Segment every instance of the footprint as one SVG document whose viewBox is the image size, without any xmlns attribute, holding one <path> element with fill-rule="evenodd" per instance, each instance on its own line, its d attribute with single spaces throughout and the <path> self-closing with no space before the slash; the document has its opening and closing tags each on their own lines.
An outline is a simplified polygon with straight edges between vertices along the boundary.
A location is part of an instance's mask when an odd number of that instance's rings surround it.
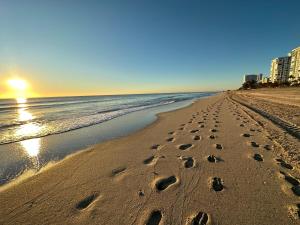
<svg viewBox="0 0 300 225">
<path fill-rule="evenodd" d="M 253 147 L 259 147 L 259 143 L 258 145 L 257 143 L 252 141 L 251 143 L 250 141 L 250 145 Z"/>
<path fill-rule="evenodd" d="M 218 130 L 214 129 L 209 130 L 214 133 L 214 132 L 218 132 L 216 131 Z"/>
<path fill-rule="evenodd" d="M 146 225 L 159 225 L 162 218 L 162 214 L 161 211 L 157 210 L 153 210 L 155 211 L 152 211 L 147 221 L 146 220 Z"/>
<path fill-rule="evenodd" d="M 174 176 L 169 176 L 171 177 L 163 178 L 157 181 L 155 185 L 157 190 L 160 191 L 162 191 L 166 189 L 171 185 L 172 185 L 177 182 L 177 178 Z"/>
<path fill-rule="evenodd" d="M 270 145 L 266 145 L 265 144 L 264 149 L 269 151 L 273 149 L 272 148 Z"/>
<path fill-rule="evenodd" d="M 198 127 L 203 128 L 205 127 L 204 124 L 202 124 Z"/>
<path fill-rule="evenodd" d="M 174 138 L 172 136 L 171 138 L 167 138 L 166 141 L 169 142 L 173 142 L 174 140 Z"/>
<path fill-rule="evenodd" d="M 251 135 L 247 133 L 242 134 L 243 137 L 250 137 Z"/>
<path fill-rule="evenodd" d="M 244 127 L 245 125 L 244 124 L 240 124 L 240 127 Z"/>
<path fill-rule="evenodd" d="M 184 160 L 184 167 L 186 168 L 190 168 L 194 167 L 195 162 L 193 158 L 194 157 L 182 157 L 182 160 Z"/>
<path fill-rule="evenodd" d="M 151 147 L 152 150 L 159 150 L 161 147 L 161 145 L 157 144 L 153 145 Z"/>
<path fill-rule="evenodd" d="M 263 159 L 261 155 L 256 153 L 257 154 L 254 154 L 253 158 L 257 161 L 261 161 L 259 162 L 263 161 Z"/>
<path fill-rule="evenodd" d="M 176 132 L 172 131 L 167 134 L 172 135 Z"/>
<path fill-rule="evenodd" d="M 183 144 L 178 147 L 180 150 L 187 150 L 187 149 L 192 147 L 194 145 L 190 144 Z"/>
<path fill-rule="evenodd" d="M 209 220 L 209 218 L 208 214 L 203 212 L 199 212 L 193 219 L 192 217 L 192 220 L 190 224 L 191 225 L 204 225 L 208 224 Z"/>
<path fill-rule="evenodd" d="M 96 193 L 93 194 L 88 196 L 76 204 L 76 209 L 81 210 L 86 209 L 98 196 L 98 194 Z"/>
<path fill-rule="evenodd" d="M 193 137 L 193 140 L 201 140 L 201 136 L 197 135 Z"/>
<path fill-rule="evenodd" d="M 216 163 L 217 162 L 221 160 L 217 157 L 213 155 L 209 155 L 207 158 L 208 161 L 212 163 Z"/>
<path fill-rule="evenodd" d="M 217 137 L 214 135 L 210 135 L 209 138 L 211 139 L 215 139 Z"/>
<path fill-rule="evenodd" d="M 289 183 L 295 186 L 296 186 L 300 184 L 298 180 L 290 175 L 289 175 L 282 171 L 279 172 L 284 176 L 284 179 Z"/>
<path fill-rule="evenodd" d="M 115 176 L 119 174 L 120 173 L 121 173 L 126 170 L 126 167 L 119 167 L 117 168 L 112 170 L 112 176 Z"/>
<path fill-rule="evenodd" d="M 144 160 L 143 163 L 146 164 L 150 164 L 154 162 L 155 156 L 150 156 L 150 157 Z"/>
<path fill-rule="evenodd" d="M 194 129 L 196 130 L 191 130 L 190 133 L 195 133 L 199 131 L 198 129 Z"/>
<path fill-rule="evenodd" d="M 215 148 L 219 150 L 222 150 L 223 148 L 221 144 L 215 144 Z"/>
<path fill-rule="evenodd" d="M 224 187 L 223 184 L 223 180 L 222 182 L 221 178 L 215 177 L 212 179 L 212 188 L 217 192 L 222 191 Z"/>
<path fill-rule="evenodd" d="M 277 163 L 278 161 L 280 165 L 285 168 L 288 169 L 292 170 L 293 168 L 293 166 L 292 166 L 281 159 L 276 159 Z"/>
<path fill-rule="evenodd" d="M 293 193 L 298 196 L 300 196 L 300 185 L 296 185 L 298 186 L 293 186 L 292 189 Z"/>
</svg>

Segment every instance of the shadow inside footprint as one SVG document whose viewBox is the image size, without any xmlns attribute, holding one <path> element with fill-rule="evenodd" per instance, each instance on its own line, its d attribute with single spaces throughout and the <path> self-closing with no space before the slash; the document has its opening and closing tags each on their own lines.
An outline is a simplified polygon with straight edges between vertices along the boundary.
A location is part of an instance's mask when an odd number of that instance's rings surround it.
<svg viewBox="0 0 300 225">
<path fill-rule="evenodd" d="M 191 224 L 192 225 L 206 225 L 208 223 L 209 219 L 208 215 L 207 214 L 203 212 L 200 212 L 192 219 Z"/>
<path fill-rule="evenodd" d="M 184 167 L 186 168 L 190 168 L 194 167 L 194 161 L 193 157 L 182 157 L 182 160 L 184 160 Z"/>
<path fill-rule="evenodd" d="M 207 158 L 208 161 L 212 163 L 215 163 L 221 161 L 219 158 L 213 155 L 209 155 Z"/>
<path fill-rule="evenodd" d="M 251 135 L 247 133 L 242 134 L 243 137 L 250 137 Z"/>
<path fill-rule="evenodd" d="M 143 163 L 145 164 L 149 164 L 154 160 L 155 156 L 150 156 L 150 157 L 144 160 Z"/>
<path fill-rule="evenodd" d="M 180 150 L 186 150 L 191 147 L 192 147 L 192 144 L 183 144 L 178 147 Z"/>
<path fill-rule="evenodd" d="M 171 185 L 175 183 L 176 183 L 177 179 L 175 176 L 169 176 L 171 177 L 164 178 L 157 181 L 155 185 L 157 190 L 160 191 L 162 191 L 169 187 Z"/>
<path fill-rule="evenodd" d="M 166 141 L 168 142 L 172 142 L 174 139 L 172 136 L 171 138 L 167 138 Z"/>
<path fill-rule="evenodd" d="M 112 170 L 112 176 L 115 176 L 122 172 L 126 170 L 126 167 L 119 167 L 117 168 Z"/>
<path fill-rule="evenodd" d="M 293 193 L 298 196 L 300 196 L 300 187 L 298 184 L 297 186 L 293 186 L 292 189 Z"/>
<path fill-rule="evenodd" d="M 162 218 L 162 213 L 158 210 L 154 210 L 156 211 L 152 211 L 146 223 L 146 225 L 159 225 L 160 222 Z"/>
<path fill-rule="evenodd" d="M 197 135 L 193 137 L 193 140 L 200 140 L 202 138 L 198 135 Z"/>
<path fill-rule="evenodd" d="M 292 170 L 293 168 L 293 166 L 292 166 L 281 159 L 276 159 L 277 163 L 278 161 L 280 165 L 285 168 L 288 169 Z"/>
<path fill-rule="evenodd" d="M 153 150 L 157 150 L 161 147 L 160 146 L 159 144 L 154 144 L 156 145 L 152 145 L 151 148 Z"/>
<path fill-rule="evenodd" d="M 81 210 L 82 210 L 88 207 L 98 196 L 99 195 L 95 193 L 95 194 L 90 195 L 79 202 L 77 203 L 76 208 L 76 209 Z"/>
<path fill-rule="evenodd" d="M 222 178 L 214 177 L 212 181 L 212 186 L 213 190 L 215 190 L 217 192 L 222 191 L 224 187 L 223 185 L 223 181 L 220 179 Z"/>
<path fill-rule="evenodd" d="M 215 144 L 215 148 L 219 150 L 222 150 L 223 148 L 221 144 Z"/>
<path fill-rule="evenodd" d="M 257 154 L 254 154 L 253 158 L 257 161 L 261 161 L 259 162 L 263 161 L 263 159 L 261 155 L 256 153 Z"/>
<path fill-rule="evenodd" d="M 195 133 L 199 131 L 198 129 L 194 129 L 196 130 L 191 130 L 190 133 Z"/>
<path fill-rule="evenodd" d="M 251 143 L 250 141 L 250 145 L 253 147 L 259 147 L 259 143 L 258 145 L 257 143 L 252 141 Z"/>
<path fill-rule="evenodd" d="M 295 178 L 287 174 L 282 171 L 279 172 L 283 175 L 285 180 L 291 184 L 295 186 L 299 185 L 300 184 L 298 180 Z"/>
</svg>

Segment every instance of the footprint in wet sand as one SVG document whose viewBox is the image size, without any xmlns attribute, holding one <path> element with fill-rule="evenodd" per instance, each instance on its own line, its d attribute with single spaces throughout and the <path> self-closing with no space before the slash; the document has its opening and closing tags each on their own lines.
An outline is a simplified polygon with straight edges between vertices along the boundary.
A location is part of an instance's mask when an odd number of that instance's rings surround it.
<svg viewBox="0 0 300 225">
<path fill-rule="evenodd" d="M 214 129 L 209 130 L 214 133 L 217 132 L 217 131 L 218 130 Z"/>
<path fill-rule="evenodd" d="M 174 138 L 172 136 L 171 138 L 167 138 L 166 141 L 169 142 L 173 142 L 174 140 Z"/>
<path fill-rule="evenodd" d="M 167 134 L 172 135 L 176 132 L 172 131 Z"/>
<path fill-rule="evenodd" d="M 243 137 L 250 137 L 251 135 L 247 133 L 242 134 Z"/>
<path fill-rule="evenodd" d="M 217 137 L 214 135 L 210 135 L 209 138 L 211 139 L 215 139 Z"/>
<path fill-rule="evenodd" d="M 169 176 L 171 177 L 163 178 L 161 179 L 156 182 L 155 186 L 158 191 L 162 191 L 166 189 L 170 186 L 176 183 L 177 182 L 177 178 L 174 176 Z"/>
<path fill-rule="evenodd" d="M 177 147 L 181 150 L 186 150 L 192 147 L 194 145 L 190 144 L 183 144 Z"/>
<path fill-rule="evenodd" d="M 211 182 L 213 190 L 217 192 L 222 191 L 224 188 L 222 179 L 217 177 L 215 177 L 211 180 L 213 181 Z"/>
<path fill-rule="evenodd" d="M 195 133 L 199 131 L 198 129 L 194 129 L 196 130 L 191 130 L 190 133 Z"/>
<path fill-rule="evenodd" d="M 115 176 L 123 172 L 128 168 L 125 167 L 119 167 L 112 170 L 112 176 Z"/>
<path fill-rule="evenodd" d="M 252 141 L 251 143 L 250 141 L 250 145 L 253 147 L 259 147 L 259 143 L 258 145 L 257 143 Z"/>
<path fill-rule="evenodd" d="M 214 145 L 216 149 L 221 150 L 223 149 L 223 146 L 220 144 L 216 144 Z"/>
<path fill-rule="evenodd" d="M 253 158 L 257 161 L 261 161 L 259 162 L 263 161 L 263 159 L 261 155 L 256 153 L 257 154 L 254 154 Z"/>
<path fill-rule="evenodd" d="M 209 217 L 207 213 L 203 212 L 199 212 L 198 214 L 194 216 L 191 220 L 192 221 L 187 223 L 190 225 L 207 225 L 209 221 Z"/>
<path fill-rule="evenodd" d="M 184 167 L 186 168 L 190 168 L 194 167 L 195 163 L 195 159 L 194 161 L 193 157 L 190 157 L 184 156 L 180 158 L 184 161 Z"/>
<path fill-rule="evenodd" d="M 203 124 L 204 122 L 203 121 L 199 121 L 198 124 Z"/>
<path fill-rule="evenodd" d="M 92 194 L 83 199 L 79 202 L 76 205 L 76 209 L 81 210 L 85 209 L 99 196 L 98 193 L 93 193 L 95 194 Z"/>
<path fill-rule="evenodd" d="M 205 127 L 204 124 L 202 124 L 198 127 L 203 128 Z"/>
<path fill-rule="evenodd" d="M 240 124 L 240 127 L 244 127 L 245 125 L 244 124 Z"/>
<path fill-rule="evenodd" d="M 157 210 L 153 210 L 155 211 L 152 211 L 147 221 L 146 220 L 146 225 L 159 225 L 161 221 L 162 217 L 162 215 L 161 211 Z"/>
<path fill-rule="evenodd" d="M 201 136 L 197 135 L 196 134 L 193 138 L 193 140 L 201 140 Z"/>
<path fill-rule="evenodd" d="M 293 166 L 285 162 L 284 160 L 280 159 L 276 159 L 277 162 L 284 168 L 292 170 L 293 168 Z"/>
</svg>

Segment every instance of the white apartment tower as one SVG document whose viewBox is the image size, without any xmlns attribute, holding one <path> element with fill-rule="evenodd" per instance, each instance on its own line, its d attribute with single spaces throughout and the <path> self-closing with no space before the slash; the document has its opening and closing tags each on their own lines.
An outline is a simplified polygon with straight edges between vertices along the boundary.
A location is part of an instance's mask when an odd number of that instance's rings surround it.
<svg viewBox="0 0 300 225">
<path fill-rule="evenodd" d="M 271 63 L 270 75 L 270 79 L 272 83 L 276 82 L 281 83 L 287 82 L 289 78 L 290 74 L 290 67 L 291 57 L 289 56 L 285 56 L 287 57 L 281 57 L 273 59 Z"/>
<path fill-rule="evenodd" d="M 289 76 L 289 80 L 292 81 L 300 82 L 300 47 L 296 47 L 298 48 L 293 49 L 290 54 L 291 58 L 290 67 Z"/>
</svg>

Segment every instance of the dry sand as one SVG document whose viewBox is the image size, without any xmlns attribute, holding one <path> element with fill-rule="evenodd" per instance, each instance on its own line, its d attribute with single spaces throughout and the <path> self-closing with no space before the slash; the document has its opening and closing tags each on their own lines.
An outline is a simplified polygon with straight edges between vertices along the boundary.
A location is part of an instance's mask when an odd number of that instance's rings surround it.
<svg viewBox="0 0 300 225">
<path fill-rule="evenodd" d="M 188 107 L 175 111 L 161 114 L 156 122 L 144 129 L 132 135 L 100 144 L 67 158 L 48 169 L 0 192 L 0 224 L 121 224 L 212 224 L 229 225 L 247 224 L 251 225 L 274 224 L 278 225 L 299 224 L 299 158 L 295 160 L 295 155 L 289 155 L 290 151 L 299 152 L 299 139 L 274 122 L 249 108 L 246 103 L 254 107 L 253 98 L 246 97 L 244 92 L 235 93 L 231 92 L 201 100 Z M 284 140 L 289 142 L 286 148 Z M 277 140 L 283 135 L 282 141 Z"/>
</svg>

